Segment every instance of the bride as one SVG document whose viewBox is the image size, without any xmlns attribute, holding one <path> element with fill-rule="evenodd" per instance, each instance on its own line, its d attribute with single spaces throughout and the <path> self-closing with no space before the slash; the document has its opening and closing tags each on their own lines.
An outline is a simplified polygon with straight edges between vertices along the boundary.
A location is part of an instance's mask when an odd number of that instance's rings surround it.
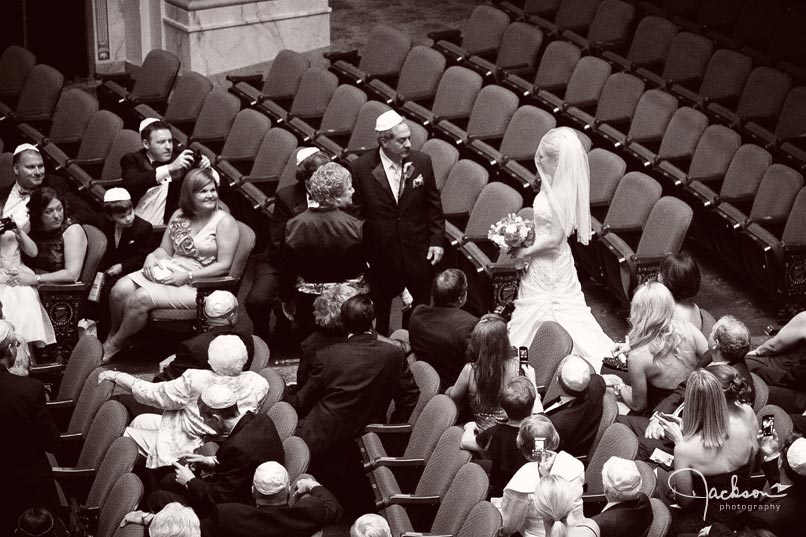
<svg viewBox="0 0 806 537">
<path fill-rule="evenodd" d="M 603 331 L 588 308 L 580 286 L 567 238 L 576 230 L 577 240 L 583 244 L 588 244 L 591 234 L 589 203 L 589 163 L 583 147 L 572 129 L 562 126 L 551 130 L 542 138 L 535 156 L 536 166 L 542 180 L 541 190 L 534 200 L 535 242 L 531 247 L 517 249 L 512 252 L 513 258 L 529 260 L 528 269 L 521 279 L 514 310 L 509 326 L 510 344 L 529 347 L 541 322 L 551 320 L 558 322 L 572 337 L 576 353 L 587 359 L 596 370 L 600 370 L 603 357 L 609 355 L 614 343 Z"/>
</svg>

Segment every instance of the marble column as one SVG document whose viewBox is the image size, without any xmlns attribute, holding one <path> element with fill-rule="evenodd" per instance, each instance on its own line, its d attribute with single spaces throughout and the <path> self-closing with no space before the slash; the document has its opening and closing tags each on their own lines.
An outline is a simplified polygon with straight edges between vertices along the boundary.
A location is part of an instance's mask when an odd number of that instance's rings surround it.
<svg viewBox="0 0 806 537">
<path fill-rule="evenodd" d="M 208 75 L 219 73 L 271 60 L 281 49 L 290 49 L 300 52 L 328 46 L 330 42 L 330 10 L 327 0 L 165 0 L 163 7 L 163 38 L 164 48 L 181 58 L 183 69 L 189 69 Z"/>
</svg>

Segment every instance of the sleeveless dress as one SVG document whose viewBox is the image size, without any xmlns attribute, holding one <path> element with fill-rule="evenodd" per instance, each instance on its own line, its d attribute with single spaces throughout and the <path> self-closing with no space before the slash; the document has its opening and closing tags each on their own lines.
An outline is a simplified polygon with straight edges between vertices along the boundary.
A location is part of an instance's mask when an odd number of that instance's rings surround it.
<svg viewBox="0 0 806 537">
<path fill-rule="evenodd" d="M 514 346 L 530 346 L 540 324 L 545 321 L 556 321 L 569 333 L 574 342 L 574 352 L 581 355 L 599 372 L 601 368 L 602 358 L 609 355 L 614 343 L 604 332 L 587 306 L 576 271 L 570 247 L 567 241 L 562 241 L 557 249 L 547 252 L 540 252 L 530 259 L 528 269 L 521 279 L 514 310 L 509 326 L 510 343 Z M 552 222 L 559 225 L 546 194 L 541 191 L 535 198 L 533 205 L 536 237 L 548 235 L 551 231 Z"/>
<path fill-rule="evenodd" d="M 12 232 L 7 232 L 0 235 L 0 301 L 3 307 L 4 318 L 14 325 L 16 333 L 30 343 L 37 343 L 52 344 L 56 342 L 54 330 L 49 317 L 41 303 L 36 287 L 18 285 L 12 286 L 5 284 L 8 280 L 21 273 L 34 274 L 33 270 L 22 263 L 20 251 L 16 235 Z M 23 203 L 9 214 L 3 214 L 4 217 L 12 217 L 21 228 L 28 231 L 30 227 L 27 208 Z"/>
<path fill-rule="evenodd" d="M 172 219 L 168 226 L 170 236 L 174 250 L 174 256 L 166 260 L 166 265 L 170 270 L 189 271 L 196 271 L 213 263 L 216 259 L 217 252 L 216 229 L 219 222 L 228 213 L 217 209 L 206 225 L 193 235 L 190 230 L 190 219 L 180 214 Z M 196 290 L 189 285 L 176 286 L 163 284 L 148 280 L 141 270 L 127 276 L 138 286 L 146 290 L 149 294 L 156 308 L 192 309 L 196 307 Z"/>
</svg>

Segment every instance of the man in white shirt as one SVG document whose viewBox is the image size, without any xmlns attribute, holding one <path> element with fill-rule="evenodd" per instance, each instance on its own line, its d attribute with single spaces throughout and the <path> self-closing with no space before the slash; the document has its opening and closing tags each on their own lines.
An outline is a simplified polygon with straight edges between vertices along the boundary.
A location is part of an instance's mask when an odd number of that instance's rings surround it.
<svg viewBox="0 0 806 537">
<path fill-rule="evenodd" d="M 142 121 L 139 128 L 144 149 L 122 156 L 121 165 L 123 182 L 122 186 L 128 190 L 135 205 L 135 214 L 154 225 L 165 225 L 178 206 L 182 180 L 187 172 L 193 167 L 206 168 L 211 166 L 208 158 L 202 155 L 197 164 L 193 150 L 187 149 L 177 153 L 175 149 L 172 133 L 168 124 L 155 118 L 149 118 Z"/>
</svg>

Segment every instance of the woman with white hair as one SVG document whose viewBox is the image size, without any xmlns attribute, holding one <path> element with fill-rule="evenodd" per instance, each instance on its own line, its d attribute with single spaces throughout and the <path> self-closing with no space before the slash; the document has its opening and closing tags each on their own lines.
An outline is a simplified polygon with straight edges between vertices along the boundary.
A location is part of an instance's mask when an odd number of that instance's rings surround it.
<svg viewBox="0 0 806 537">
<path fill-rule="evenodd" d="M 188 369 L 178 378 L 170 382 L 152 383 L 119 371 L 104 371 L 99 376 L 99 381 L 110 380 L 132 394 L 137 402 L 163 409 L 163 414 L 141 414 L 134 419 L 124 434 L 134 439 L 142 456 L 146 457 L 146 468 L 154 468 L 171 465 L 183 454 L 192 452 L 203 444 L 202 436 L 216 434 L 202 419 L 198 406 L 198 399 L 204 389 L 213 384 L 225 385 L 236 395 L 238 406 L 242 413 L 256 411 L 267 395 L 269 387 L 267 381 L 256 373 L 242 370 L 247 358 L 246 347 L 237 335 L 223 335 L 215 338 L 210 344 L 208 350 L 208 362 L 212 370 Z"/>
<path fill-rule="evenodd" d="M 529 261 L 528 268 L 521 279 L 514 311 L 509 325 L 510 341 L 515 346 L 530 346 L 540 323 L 549 320 L 558 322 L 573 338 L 576 353 L 582 356 L 592 364 L 597 372 L 601 369 L 602 358 L 610 354 L 614 343 L 603 331 L 587 306 L 578 278 L 568 239 L 576 231 L 576 240 L 582 244 L 588 244 L 591 236 L 591 225 L 589 205 L 589 191 L 590 175 L 587 154 L 572 128 L 561 127 L 550 130 L 541 140 L 535 156 L 535 163 L 541 179 L 540 190 L 534 201 L 535 241 L 531 246 L 512 250 L 513 257 Z"/>
<path fill-rule="evenodd" d="M 122 524 L 135 524 L 147 526 L 149 537 L 201 537 L 200 521 L 194 510 L 190 507 L 185 506 L 178 502 L 173 502 L 166 505 L 156 514 L 138 510 L 126 514 Z"/>
<path fill-rule="evenodd" d="M 534 501 L 536 512 L 542 518 L 545 535 L 549 537 L 599 537 L 601 532 L 595 520 L 575 516 L 574 510 L 576 505 L 581 498 L 582 490 L 559 475 L 547 475 L 536 484 Z"/>
<path fill-rule="evenodd" d="M 697 365 L 699 359 L 707 350 L 708 344 L 702 333 L 693 325 L 676 314 L 674 297 L 663 284 L 651 282 L 638 287 L 631 302 L 628 362 L 629 386 L 617 375 L 604 375 L 607 384 L 613 386 L 614 394 L 635 413 L 646 415 L 651 413 L 660 402 L 673 393 L 678 386 L 685 381 Z"/>
<path fill-rule="evenodd" d="M 368 290 L 363 278 L 367 267 L 363 244 L 363 222 L 344 210 L 352 204 L 353 190 L 351 173 L 339 164 L 329 163 L 318 168 L 310 179 L 309 195 L 316 204 L 287 222 L 284 255 L 284 269 L 281 273 L 280 292 L 284 310 L 307 334 L 313 330 L 312 304 L 315 298 L 331 287 L 342 283 L 353 286 L 362 293 Z"/>
</svg>

